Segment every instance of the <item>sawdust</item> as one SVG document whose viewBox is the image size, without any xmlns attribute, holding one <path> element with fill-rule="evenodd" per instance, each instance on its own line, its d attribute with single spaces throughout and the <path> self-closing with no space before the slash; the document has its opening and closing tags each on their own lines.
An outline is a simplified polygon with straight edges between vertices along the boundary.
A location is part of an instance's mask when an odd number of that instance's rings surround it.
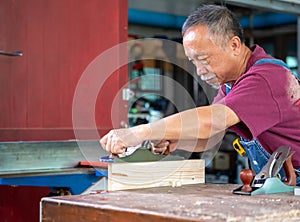
<svg viewBox="0 0 300 222">
<path fill-rule="evenodd" d="M 265 215 L 263 215 L 255 217 L 257 220 L 264 221 L 279 221 L 278 218 L 281 218 L 280 221 L 300 221 L 300 210 L 290 210 L 290 211 L 278 213 L 269 214 Z"/>
</svg>

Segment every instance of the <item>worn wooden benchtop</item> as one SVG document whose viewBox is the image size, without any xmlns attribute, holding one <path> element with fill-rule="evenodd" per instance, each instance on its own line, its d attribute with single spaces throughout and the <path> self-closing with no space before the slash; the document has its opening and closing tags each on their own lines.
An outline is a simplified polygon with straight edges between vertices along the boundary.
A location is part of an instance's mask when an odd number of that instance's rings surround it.
<svg viewBox="0 0 300 222">
<path fill-rule="evenodd" d="M 127 221 L 185 221 L 277 221 L 300 221 L 300 196 L 295 196 L 291 193 L 286 193 L 267 195 L 248 196 L 232 194 L 232 190 L 240 186 L 239 185 L 227 184 L 199 184 L 195 185 L 187 185 L 179 187 L 164 187 L 122 191 L 105 192 L 96 194 L 58 197 L 49 197 L 41 199 L 41 217 L 43 222 L 56 221 L 54 222 L 71 221 L 81 222 L 98 221 L 114 221 L 118 222 Z"/>
</svg>

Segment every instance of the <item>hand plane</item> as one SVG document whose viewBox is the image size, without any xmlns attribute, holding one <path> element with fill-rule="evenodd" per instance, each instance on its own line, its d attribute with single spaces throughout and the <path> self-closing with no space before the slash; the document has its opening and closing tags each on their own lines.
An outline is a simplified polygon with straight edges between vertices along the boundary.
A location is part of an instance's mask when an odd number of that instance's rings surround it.
<svg viewBox="0 0 300 222">
<path fill-rule="evenodd" d="M 119 155 L 115 154 L 111 154 L 107 156 L 103 156 L 98 159 L 102 162 L 141 162 L 160 161 L 181 160 L 185 159 L 184 158 L 176 155 L 167 155 L 170 153 L 168 149 L 168 147 L 163 153 L 159 154 L 155 154 L 154 151 L 154 144 L 150 141 L 147 140 L 137 146 L 131 147 L 126 148 L 124 153 Z"/>
<path fill-rule="evenodd" d="M 296 184 L 296 178 L 291 160 L 291 156 L 295 153 L 290 151 L 290 147 L 286 146 L 281 146 L 271 155 L 267 163 L 258 174 L 254 176 L 252 171 L 248 169 L 241 170 L 240 177 L 244 185 L 233 191 L 234 194 L 250 195 L 267 194 L 287 192 L 293 192 Z M 278 178 L 278 174 L 284 165 L 284 171 L 287 181 L 283 182 Z"/>
</svg>

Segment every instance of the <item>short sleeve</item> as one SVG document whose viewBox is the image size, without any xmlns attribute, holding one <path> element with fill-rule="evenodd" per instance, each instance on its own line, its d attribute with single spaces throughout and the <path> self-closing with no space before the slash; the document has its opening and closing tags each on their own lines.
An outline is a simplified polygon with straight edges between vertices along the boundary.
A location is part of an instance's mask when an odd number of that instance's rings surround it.
<svg viewBox="0 0 300 222">
<path fill-rule="evenodd" d="M 222 85 L 218 91 L 218 92 L 213 101 L 212 104 L 223 104 L 224 102 L 224 97 L 226 96 L 225 91 L 225 85 Z"/>
<path fill-rule="evenodd" d="M 270 128 L 279 122 L 281 117 L 279 107 L 271 86 L 269 85 L 271 84 L 267 79 L 260 75 L 252 74 L 244 77 L 232 87 L 232 90 L 228 93 L 224 99 L 224 104 L 233 110 L 238 116 L 243 123 L 247 126 L 251 133 L 252 137 L 256 137 L 260 134 L 266 130 Z"/>
</svg>

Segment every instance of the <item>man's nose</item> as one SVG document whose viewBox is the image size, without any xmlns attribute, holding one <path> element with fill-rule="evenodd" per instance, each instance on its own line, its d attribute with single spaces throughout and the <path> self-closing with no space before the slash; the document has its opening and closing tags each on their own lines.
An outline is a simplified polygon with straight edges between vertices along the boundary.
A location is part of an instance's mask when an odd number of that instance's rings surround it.
<svg viewBox="0 0 300 222">
<path fill-rule="evenodd" d="M 199 76 L 202 75 L 207 74 L 208 71 L 207 70 L 204 66 L 200 65 L 197 65 L 196 69 L 197 67 L 197 73 Z"/>
</svg>

